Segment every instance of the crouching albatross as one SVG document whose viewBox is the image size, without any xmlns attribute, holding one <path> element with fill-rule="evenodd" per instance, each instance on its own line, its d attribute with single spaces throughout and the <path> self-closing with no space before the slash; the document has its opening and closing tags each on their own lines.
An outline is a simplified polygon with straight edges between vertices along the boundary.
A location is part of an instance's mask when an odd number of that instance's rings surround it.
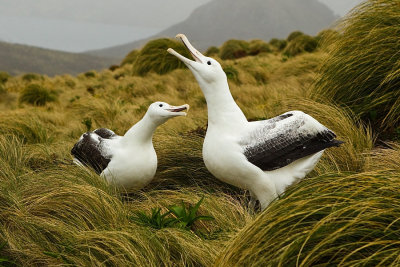
<svg viewBox="0 0 400 267">
<path fill-rule="evenodd" d="M 248 122 L 245 116 L 232 97 L 227 81 L 227 77 L 219 63 L 214 59 L 204 56 L 191 45 L 185 35 L 179 33 L 176 38 L 180 38 L 193 57 L 194 61 L 183 56 L 169 47 L 168 52 L 184 62 L 194 75 L 206 99 L 208 111 L 208 127 L 203 145 L 203 160 L 208 170 L 217 178 L 225 182 L 241 188 L 249 190 L 253 200 L 258 199 L 263 210 L 278 196 L 283 193 L 288 186 L 305 177 L 315 166 L 321 157 L 325 149 L 344 143 L 335 139 L 336 135 L 312 117 L 300 111 L 291 111 L 267 120 L 252 122 Z"/>
<path fill-rule="evenodd" d="M 189 109 L 189 105 L 173 106 L 163 102 L 155 102 L 150 105 L 144 117 L 127 131 L 124 136 L 117 135 L 111 130 L 104 128 L 97 129 L 91 132 L 87 132 L 82 135 L 71 151 L 75 164 L 93 168 L 97 173 L 106 178 L 108 182 L 112 183 L 121 188 L 128 189 L 140 189 L 147 185 L 153 178 L 156 172 L 157 166 L 157 156 L 153 146 L 152 140 L 153 134 L 158 126 L 164 123 L 169 119 L 174 117 L 187 115 L 184 111 Z"/>
</svg>

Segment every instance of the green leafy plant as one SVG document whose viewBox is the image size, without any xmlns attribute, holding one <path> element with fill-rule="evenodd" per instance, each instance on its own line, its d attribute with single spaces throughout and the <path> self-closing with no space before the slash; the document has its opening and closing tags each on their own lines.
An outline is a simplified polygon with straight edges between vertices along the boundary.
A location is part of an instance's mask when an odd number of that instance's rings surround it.
<svg viewBox="0 0 400 267">
<path fill-rule="evenodd" d="M 161 214 L 161 208 L 153 208 L 150 214 L 147 214 L 147 213 L 143 211 L 139 211 L 135 212 L 135 216 L 131 216 L 130 219 L 135 222 L 141 225 L 145 226 L 149 226 L 156 229 L 160 229 L 168 227 L 172 227 L 176 222 L 176 218 L 167 217 L 171 212 L 169 211 L 165 213 Z"/>
<path fill-rule="evenodd" d="M 190 205 L 186 207 L 183 202 L 179 205 L 175 205 L 168 207 L 169 211 L 174 215 L 177 221 L 173 224 L 176 226 L 180 228 L 189 229 L 191 229 L 193 225 L 196 221 L 203 220 L 213 220 L 215 219 L 211 216 L 197 215 L 198 210 L 200 206 L 204 199 L 204 197 L 202 197 L 194 206 Z"/>
<path fill-rule="evenodd" d="M 198 215 L 197 213 L 201 204 L 205 198 L 203 196 L 194 206 L 190 205 L 187 207 L 183 202 L 179 205 L 172 205 L 168 207 L 168 211 L 164 213 L 161 212 L 161 208 L 152 208 L 150 215 L 143 211 L 136 211 L 134 215 L 129 217 L 130 220 L 140 225 L 147 226 L 151 227 L 155 229 L 161 229 L 169 227 L 181 228 L 182 229 L 190 230 L 196 221 L 203 220 L 214 220 L 213 216 Z M 173 214 L 173 217 L 169 216 Z"/>
</svg>

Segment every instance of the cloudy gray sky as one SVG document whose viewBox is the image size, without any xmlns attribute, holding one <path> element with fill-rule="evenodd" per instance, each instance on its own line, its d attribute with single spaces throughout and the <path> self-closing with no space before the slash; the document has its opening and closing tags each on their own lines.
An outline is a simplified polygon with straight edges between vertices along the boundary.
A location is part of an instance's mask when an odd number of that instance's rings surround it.
<svg viewBox="0 0 400 267">
<path fill-rule="evenodd" d="M 75 52 L 79 52 L 112 46 L 130 42 L 150 36 L 170 26 L 187 18 L 195 8 L 211 0 L 115 0 L 111 1 L 107 0 L 0 0 L 0 40 L 10 42 L 25 44 L 54 49 Z M 362 0 L 318 0 L 328 5 L 337 15 L 343 15 Z"/>
</svg>

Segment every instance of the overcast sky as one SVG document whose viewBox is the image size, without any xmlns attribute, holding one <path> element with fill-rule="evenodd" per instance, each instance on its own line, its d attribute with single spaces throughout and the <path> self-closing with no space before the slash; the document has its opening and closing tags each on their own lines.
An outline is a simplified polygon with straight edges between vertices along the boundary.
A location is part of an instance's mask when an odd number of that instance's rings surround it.
<svg viewBox="0 0 400 267">
<path fill-rule="evenodd" d="M 5 41 L 74 52 L 79 52 L 122 44 L 148 37 L 170 26 L 187 18 L 195 8 L 211 0 L 97 0 L 0 0 L 0 26 L 0 40 Z M 337 15 L 343 15 L 362 0 L 318 0 L 328 5 Z"/>
</svg>

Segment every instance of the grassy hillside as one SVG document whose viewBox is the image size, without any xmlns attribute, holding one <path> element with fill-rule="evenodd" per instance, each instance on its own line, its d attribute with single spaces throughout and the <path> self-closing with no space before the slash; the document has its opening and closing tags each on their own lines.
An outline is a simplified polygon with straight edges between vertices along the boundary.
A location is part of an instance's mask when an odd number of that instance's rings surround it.
<svg viewBox="0 0 400 267">
<path fill-rule="evenodd" d="M 151 39 L 163 37 L 172 37 L 179 33 L 185 33 L 194 43 L 199 50 L 205 50 L 209 47 L 215 45 L 220 45 L 225 41 L 232 38 L 243 39 L 258 39 L 269 40 L 273 38 L 285 38 L 291 31 L 300 30 L 309 34 L 316 34 L 323 29 L 330 26 L 337 18 L 329 8 L 316 0 L 282 0 L 278 1 L 272 0 L 253 0 L 249 1 L 227 0 L 213 0 L 199 7 L 185 20 L 172 26 L 165 30 L 149 38 L 131 43 L 109 48 L 87 52 L 90 54 L 103 57 L 109 57 L 122 58 L 133 49 L 139 48 Z"/>
<path fill-rule="evenodd" d="M 7 266 L 237 266 L 338 266 L 395 266 L 399 264 L 399 226 L 400 143 L 397 135 L 385 135 L 388 139 L 376 139 L 382 128 L 371 127 L 362 115 L 322 94 L 317 82 L 328 57 L 332 55 L 328 48 L 317 48 L 312 54 L 301 48 L 307 38 L 297 33 L 290 38 L 287 51 L 275 41 L 267 45 L 255 42 L 263 51 L 254 56 L 249 42 L 235 41 L 212 50 L 227 73 L 233 96 L 248 118 L 254 120 L 269 118 L 290 110 L 303 110 L 337 133 L 339 139 L 346 142 L 342 147 L 328 150 L 312 173 L 277 199 L 261 214 L 248 207 L 248 193 L 218 181 L 206 169 L 200 156 L 207 119 L 205 100 L 189 70 L 168 62 L 177 59 L 166 57 L 167 51 L 157 52 L 167 68 L 155 68 L 145 73 L 137 72 L 134 58 L 145 57 L 147 50 L 131 54 L 133 64 L 128 61 L 120 68 L 80 74 L 76 76 L 64 75 L 51 78 L 39 76 L 0 77 L 0 262 Z M 106 126 L 121 135 L 142 117 L 150 103 L 159 100 L 176 105 L 187 103 L 191 105 L 188 116 L 172 119 L 158 129 L 153 142 L 160 160 L 155 180 L 140 192 L 119 192 L 92 171 L 72 165 L 69 151 L 84 131 Z M 171 205 L 195 205 L 204 196 L 198 214 L 212 216 L 215 220 L 195 222 L 191 227 L 158 227 L 155 222 L 138 222 L 137 213 L 150 213 L 159 207 L 164 214 Z M 237 58 L 222 60 L 217 55 L 225 55 L 228 47 Z M 153 42 L 151 48 L 165 45 L 169 40 Z M 378 68 L 382 62 L 377 61 L 371 68 Z M 240 51 L 232 50 L 232 46 L 239 47 Z"/>
<path fill-rule="evenodd" d="M 106 68 L 117 61 L 110 59 L 106 59 L 94 56 L 84 54 L 70 53 L 44 49 L 30 46 L 0 42 L 0 71 L 5 71 L 13 75 L 32 72 L 54 76 L 52 75 L 68 74 L 75 75 L 82 72 L 94 69 L 99 70 Z"/>
</svg>

